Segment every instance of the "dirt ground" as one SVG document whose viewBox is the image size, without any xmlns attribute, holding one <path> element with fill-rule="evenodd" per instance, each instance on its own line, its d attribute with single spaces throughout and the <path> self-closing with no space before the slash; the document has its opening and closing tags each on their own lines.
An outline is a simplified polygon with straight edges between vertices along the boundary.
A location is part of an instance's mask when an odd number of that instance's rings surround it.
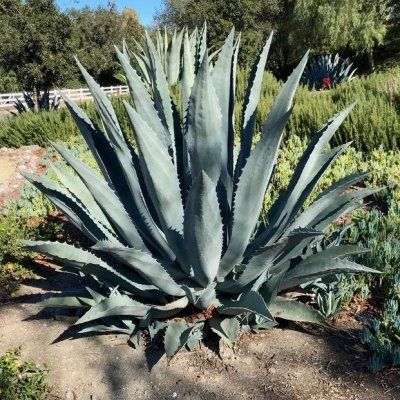
<svg viewBox="0 0 400 400">
<path fill-rule="evenodd" d="M 93 336 L 84 338 L 59 340 L 60 336 L 72 323 L 71 317 L 66 318 L 40 310 L 34 303 L 41 299 L 46 291 L 59 291 L 61 287 L 74 286 L 76 282 L 66 280 L 52 265 L 45 264 L 36 266 L 38 277 L 26 283 L 16 297 L 0 304 L 0 354 L 14 346 L 22 346 L 24 356 L 31 357 L 41 365 L 46 364 L 50 370 L 49 379 L 60 399 L 92 400 L 181 399 L 206 400 L 211 399 L 326 400 L 389 400 L 400 399 L 400 370 L 385 371 L 375 375 L 365 372 L 365 355 L 357 340 L 357 324 L 348 319 L 338 327 L 329 330 L 291 324 L 256 335 L 246 336 L 241 339 L 234 353 L 223 345 L 219 349 L 216 341 L 208 340 L 205 345 L 191 352 L 181 352 L 168 364 L 158 343 L 136 350 L 126 345 L 126 337 L 118 335 Z"/>
<path fill-rule="evenodd" d="M 32 173 L 42 173 L 45 168 L 44 162 L 42 156 L 44 150 L 38 146 L 23 146 L 17 149 L 5 148 L 0 148 L 0 211 L 5 200 L 8 200 L 18 198 L 21 190 L 27 182 L 19 172 L 22 171 Z"/>
</svg>

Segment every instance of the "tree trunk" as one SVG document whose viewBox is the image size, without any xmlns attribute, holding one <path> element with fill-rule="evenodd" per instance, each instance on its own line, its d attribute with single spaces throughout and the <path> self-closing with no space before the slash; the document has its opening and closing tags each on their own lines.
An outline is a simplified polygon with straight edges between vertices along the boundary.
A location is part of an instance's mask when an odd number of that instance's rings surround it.
<svg viewBox="0 0 400 400">
<path fill-rule="evenodd" d="M 373 72 L 375 68 L 374 57 L 373 48 L 371 48 L 368 52 L 368 67 L 370 72 Z"/>
<path fill-rule="evenodd" d="M 36 87 L 34 89 L 34 99 L 35 103 L 34 107 L 34 111 L 39 111 L 40 94 L 40 89 Z"/>
</svg>

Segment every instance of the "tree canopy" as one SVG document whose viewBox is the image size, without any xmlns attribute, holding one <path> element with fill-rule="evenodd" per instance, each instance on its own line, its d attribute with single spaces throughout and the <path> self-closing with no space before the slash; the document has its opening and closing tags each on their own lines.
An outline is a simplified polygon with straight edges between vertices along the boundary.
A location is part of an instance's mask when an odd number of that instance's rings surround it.
<svg viewBox="0 0 400 400">
<path fill-rule="evenodd" d="M 31 91 L 43 89 L 49 89 L 55 86 L 64 84 L 71 76 L 73 72 L 72 61 L 73 52 L 71 22 L 67 16 L 59 11 L 52 0 L 0 0 L 0 26 L 2 26 L 2 39 L 0 43 L 0 64 L 5 72 L 12 71 L 24 89 Z"/>
<path fill-rule="evenodd" d="M 290 26 L 290 43 L 297 50 L 303 50 L 310 48 L 317 53 L 332 52 L 342 50 L 348 50 L 358 53 L 370 54 L 374 47 L 383 43 L 387 29 L 386 21 L 389 14 L 389 2 L 377 0 L 296 0 L 293 11 Z"/>
<path fill-rule="evenodd" d="M 256 55 L 261 44 L 265 38 L 273 29 L 277 28 L 277 23 L 280 16 L 281 8 L 280 0 L 230 0 L 232 1 L 218 0 L 213 1 L 207 0 L 164 0 L 163 8 L 156 17 L 156 21 L 157 25 L 169 28 L 175 27 L 182 28 L 186 26 L 191 29 L 199 27 L 206 21 L 208 25 L 209 40 L 211 45 L 219 46 L 231 28 L 235 26 L 236 30 L 242 32 L 241 50 L 240 54 L 242 62 L 251 63 Z"/>
<path fill-rule="evenodd" d="M 131 8 L 126 8 L 120 13 L 117 11 L 114 3 L 110 3 L 108 7 L 101 7 L 94 9 L 87 7 L 80 10 L 73 9 L 69 10 L 68 14 L 72 21 L 74 32 L 74 45 L 78 59 L 82 62 L 91 74 L 98 80 L 104 83 L 110 82 L 114 74 L 118 69 L 118 64 L 116 60 L 114 45 L 121 46 L 123 39 L 133 46 L 133 40 L 140 40 L 143 29 L 140 23 L 139 18 L 135 10 Z"/>
</svg>

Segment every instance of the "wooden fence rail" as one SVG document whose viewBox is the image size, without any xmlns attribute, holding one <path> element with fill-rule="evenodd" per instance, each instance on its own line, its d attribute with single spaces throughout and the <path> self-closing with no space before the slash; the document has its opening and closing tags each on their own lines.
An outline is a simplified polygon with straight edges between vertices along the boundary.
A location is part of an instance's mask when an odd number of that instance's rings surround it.
<svg viewBox="0 0 400 400">
<path fill-rule="evenodd" d="M 80 88 L 78 89 L 64 89 L 60 91 L 56 90 L 50 91 L 50 102 L 54 97 L 55 95 L 61 92 L 74 101 L 91 101 L 92 97 L 88 88 Z M 10 93 L 0 94 L 0 111 L 5 111 L 14 109 L 14 102 L 18 100 L 25 104 L 24 97 L 22 92 L 16 92 L 14 93 Z M 108 95 L 118 96 L 123 95 L 128 93 L 128 86 L 111 86 L 107 87 L 102 87 L 102 90 Z"/>
</svg>

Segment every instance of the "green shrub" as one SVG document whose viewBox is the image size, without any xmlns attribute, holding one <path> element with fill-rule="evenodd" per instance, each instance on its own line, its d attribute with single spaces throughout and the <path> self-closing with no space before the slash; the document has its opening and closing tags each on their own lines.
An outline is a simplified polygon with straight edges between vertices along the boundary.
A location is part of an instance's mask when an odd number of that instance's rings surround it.
<svg viewBox="0 0 400 400">
<path fill-rule="evenodd" d="M 5 203 L 0 218 L 0 287 L 1 291 L 9 295 L 13 295 L 23 280 L 35 277 L 34 273 L 29 269 L 29 265 L 32 261 L 32 253 L 25 252 L 21 247 L 20 240 L 27 237 L 34 239 L 39 238 L 53 237 L 57 229 L 57 224 L 53 224 L 51 231 L 46 231 L 47 225 L 41 223 L 49 214 L 54 209 L 50 202 L 43 197 L 41 193 L 30 185 L 25 185 L 22 190 L 19 198 Z"/>
<path fill-rule="evenodd" d="M 388 197 L 388 210 L 384 212 L 378 210 L 374 210 L 368 214 L 360 212 L 353 220 L 353 224 L 349 230 L 349 242 L 363 245 L 371 249 L 371 253 L 366 257 L 360 257 L 357 261 L 364 262 L 371 267 L 381 270 L 383 274 L 377 279 L 370 278 L 365 282 L 358 282 L 358 290 L 366 285 L 375 293 L 376 298 L 380 300 L 381 315 L 369 320 L 367 326 L 362 335 L 362 341 L 372 353 L 367 367 L 372 371 L 376 371 L 386 366 L 400 365 L 400 315 L 399 311 L 400 289 L 400 201 L 395 199 L 390 191 Z"/>
<path fill-rule="evenodd" d="M 46 376 L 48 372 L 47 368 L 39 368 L 33 360 L 21 361 L 21 348 L 15 348 L 8 351 L 4 354 L 0 356 L 0 398 L 3 400 L 45 400 L 50 392 L 51 388 L 47 381 Z"/>
<path fill-rule="evenodd" d="M 332 144 L 336 145 L 352 141 L 357 150 L 370 152 L 382 146 L 386 150 L 395 150 L 400 148 L 400 116 L 398 112 L 400 104 L 400 67 L 386 72 L 375 73 L 364 77 L 359 77 L 350 82 L 338 86 L 328 91 L 310 91 L 305 87 L 300 87 L 297 94 L 294 109 L 286 130 L 290 135 L 295 134 L 303 138 L 310 138 L 313 133 L 322 126 L 324 122 L 348 104 L 357 99 L 358 103 L 348 120 L 346 120 L 333 139 Z M 282 85 L 271 74 L 267 73 L 264 78 L 264 82 L 259 107 L 259 112 L 256 128 L 259 132 L 273 99 Z M 245 91 L 245 83 L 248 72 L 241 70 L 238 75 L 238 88 L 239 100 Z M 240 100 L 236 104 L 236 121 L 240 122 Z"/>
<path fill-rule="evenodd" d="M 45 147 L 49 145 L 49 140 L 54 141 L 61 141 L 68 142 L 72 137 L 78 136 L 79 131 L 70 114 L 66 108 L 63 107 L 56 111 L 44 111 L 40 113 L 25 113 L 15 116 L 11 116 L 4 118 L 0 121 L 0 147 L 19 147 L 25 145 L 37 145 Z M 127 133 L 131 131 L 128 121 L 123 111 L 122 98 L 117 97 L 113 97 L 112 102 L 118 115 L 121 116 L 121 125 L 125 128 Z M 92 103 L 88 102 L 82 104 L 82 108 L 85 109 L 94 121 L 99 122 Z"/>
<path fill-rule="evenodd" d="M 400 117 L 398 112 L 400 108 L 400 68 L 395 68 L 388 71 L 375 73 L 338 86 L 328 91 L 310 91 L 305 87 L 299 87 L 293 112 L 286 129 L 287 133 L 291 135 L 295 134 L 302 138 L 308 138 L 322 126 L 324 122 L 337 112 L 356 99 L 360 100 L 347 121 L 343 125 L 333 139 L 331 144 L 336 145 L 353 141 L 356 149 L 371 152 L 381 147 L 385 150 L 395 150 L 400 148 Z M 78 130 L 68 112 L 65 108 L 56 113 L 50 112 L 6 118 L 0 122 L 0 146 L 17 147 L 22 145 L 35 144 L 46 146 L 49 139 L 67 141 L 73 136 L 78 136 Z M 271 73 L 266 73 L 264 79 L 259 106 L 259 112 L 255 129 L 259 132 L 271 105 L 282 84 L 274 78 Z M 240 121 L 240 108 L 246 87 L 247 78 L 249 71 L 238 69 L 238 75 L 237 98 L 235 111 L 237 127 Z M 131 131 L 129 122 L 122 104 L 121 98 L 113 97 L 112 102 L 121 125 L 131 137 Z M 91 118 L 99 122 L 92 103 L 88 102 L 82 105 Z M 174 97 L 179 104 L 180 98 L 179 88 L 174 86 L 173 91 Z"/>
</svg>

